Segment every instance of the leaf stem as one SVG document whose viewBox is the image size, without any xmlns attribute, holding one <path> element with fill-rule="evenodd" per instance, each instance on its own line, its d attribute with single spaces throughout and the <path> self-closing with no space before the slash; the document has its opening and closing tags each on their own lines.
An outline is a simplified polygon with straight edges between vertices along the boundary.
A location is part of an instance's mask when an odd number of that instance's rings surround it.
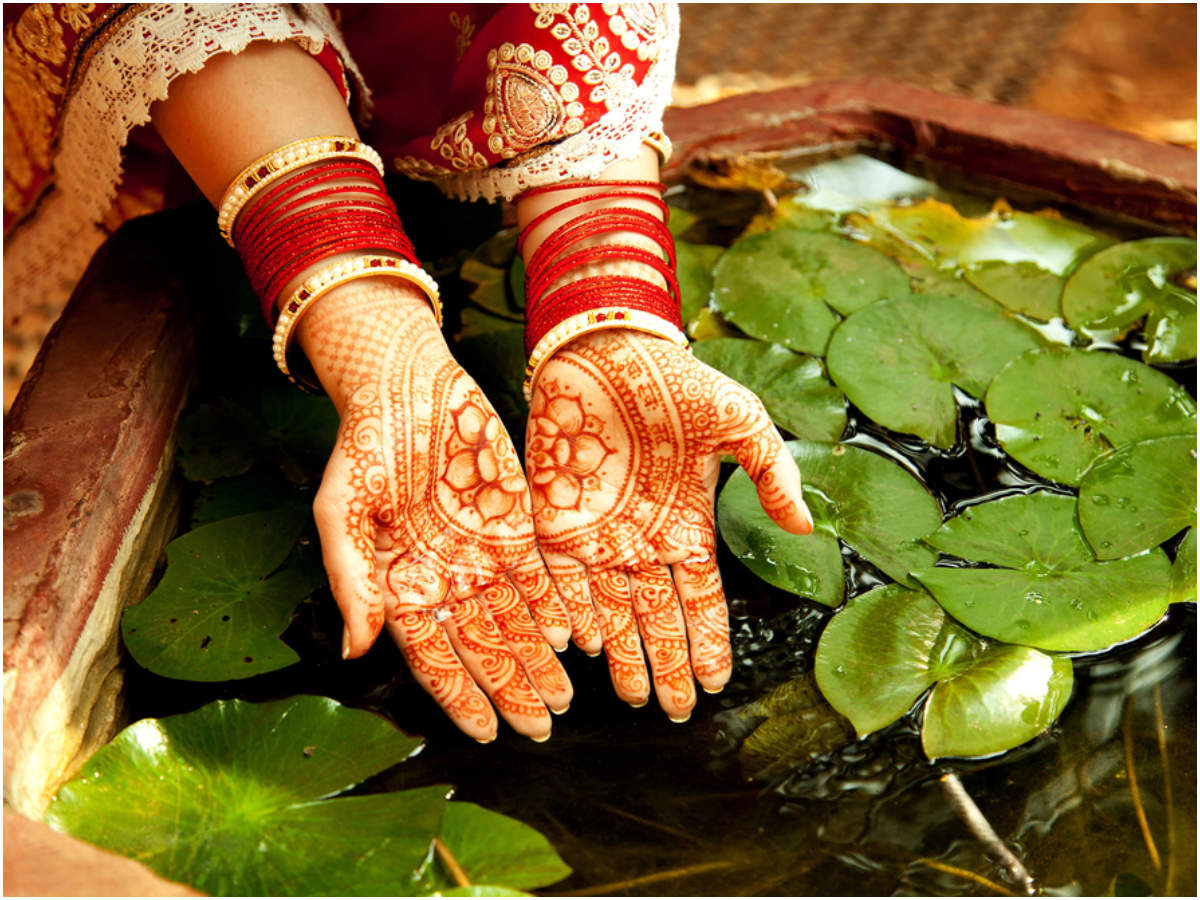
<svg viewBox="0 0 1200 900">
<path fill-rule="evenodd" d="M 1007 888 L 975 872 L 928 858 L 919 858 L 914 861 L 922 865 L 975 882 L 998 894 L 1005 896 L 1018 896 Z"/>
<path fill-rule="evenodd" d="M 987 850 L 1000 859 L 1008 875 L 1022 887 L 1027 895 L 1033 895 L 1033 878 L 1023 864 L 997 835 L 986 818 L 966 791 L 956 774 L 947 772 L 940 779 L 948 802 L 978 840 L 984 844 Z"/>
<path fill-rule="evenodd" d="M 1174 887 L 1176 863 L 1175 852 L 1175 827 L 1172 784 L 1167 750 L 1166 733 L 1160 684 L 1156 683 L 1153 688 L 1153 694 L 1155 710 L 1156 734 L 1160 754 L 1164 789 L 1164 803 L 1166 811 L 1167 843 L 1167 855 L 1166 872 L 1163 892 L 1164 896 L 1174 895 Z"/>
<path fill-rule="evenodd" d="M 462 867 L 446 845 L 440 838 L 435 836 L 432 841 L 437 857 L 449 873 L 457 887 L 468 887 L 471 883 Z"/>
<path fill-rule="evenodd" d="M 1123 736 L 1126 771 L 1132 799 L 1134 804 L 1136 818 L 1155 871 L 1162 871 L 1161 859 L 1148 823 L 1141 797 L 1133 756 L 1132 725 L 1132 716 L 1133 700 L 1132 696 L 1127 700 L 1123 723 Z"/>
<path fill-rule="evenodd" d="M 675 878 L 681 878 L 719 869 L 731 867 L 735 863 L 730 860 L 719 860 L 657 872 L 634 878 L 562 893 L 561 896 L 584 896 L 611 895 L 634 886 L 647 884 Z"/>
</svg>

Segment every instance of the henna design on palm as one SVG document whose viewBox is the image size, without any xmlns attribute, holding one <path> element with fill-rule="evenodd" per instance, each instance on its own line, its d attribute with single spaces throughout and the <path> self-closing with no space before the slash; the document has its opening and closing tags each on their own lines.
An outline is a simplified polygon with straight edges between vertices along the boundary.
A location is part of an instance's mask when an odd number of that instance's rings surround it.
<svg viewBox="0 0 1200 900">
<path fill-rule="evenodd" d="M 338 438 L 314 506 L 330 583 L 347 625 L 346 656 L 365 653 L 385 624 L 416 678 L 464 732 L 485 742 L 496 736 L 496 711 L 518 731 L 541 740 L 550 734 L 549 708 L 561 712 L 571 700 L 571 685 L 551 646 L 566 646 L 570 621 L 536 548 L 528 491 L 517 454 L 496 413 L 470 377 L 453 360 L 427 306 L 390 287 L 361 290 L 324 298 L 302 322 L 304 347 L 343 416 Z"/>
<path fill-rule="evenodd" d="M 708 691 L 720 690 L 732 673 L 728 614 L 716 564 L 713 503 L 721 456 L 731 452 L 755 481 L 763 508 L 782 526 L 798 534 L 811 531 L 811 519 L 801 497 L 800 475 L 757 396 L 670 342 L 634 332 L 613 330 L 584 336 L 555 353 L 534 386 L 525 454 L 538 542 L 570 616 L 575 643 L 591 653 L 605 648 L 616 693 L 635 706 L 647 701 L 651 684 L 663 709 L 675 720 L 686 719 L 695 703 L 695 679 Z"/>
</svg>

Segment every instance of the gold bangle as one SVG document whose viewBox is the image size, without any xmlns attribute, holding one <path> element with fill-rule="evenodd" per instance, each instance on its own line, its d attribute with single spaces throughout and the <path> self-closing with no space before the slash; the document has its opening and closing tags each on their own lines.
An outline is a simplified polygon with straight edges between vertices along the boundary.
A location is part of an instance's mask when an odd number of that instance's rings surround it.
<svg viewBox="0 0 1200 900">
<path fill-rule="evenodd" d="M 648 145 L 654 149 L 658 153 L 660 160 L 660 166 L 664 166 L 668 163 L 673 151 L 673 145 L 669 138 L 662 131 L 650 131 L 643 139 L 643 143 Z"/>
<path fill-rule="evenodd" d="M 526 366 L 523 390 L 526 401 L 531 401 L 533 385 L 544 366 L 556 351 L 576 338 L 588 333 L 609 328 L 618 328 L 643 332 L 667 339 L 683 347 L 690 346 L 686 335 L 672 323 L 652 313 L 621 307 L 602 307 L 569 317 L 551 328 L 539 341 L 531 353 Z"/>
<path fill-rule="evenodd" d="M 433 278 L 421 268 L 406 260 L 389 256 L 365 255 L 331 263 L 323 267 L 303 282 L 283 306 L 274 330 L 272 346 L 274 360 L 279 368 L 293 383 L 297 383 L 288 365 L 287 355 L 294 331 L 302 315 L 322 296 L 334 288 L 357 279 L 380 276 L 396 278 L 415 284 L 429 298 L 439 329 L 442 324 L 442 311 L 438 287 Z"/>
<path fill-rule="evenodd" d="M 218 228 L 221 235 L 232 248 L 232 231 L 238 215 L 256 193 L 281 176 L 317 161 L 342 157 L 357 158 L 372 164 L 382 178 L 384 171 L 382 159 L 374 149 L 351 136 L 323 136 L 297 141 L 281 147 L 259 158 L 244 169 L 231 181 L 218 206 Z"/>
</svg>

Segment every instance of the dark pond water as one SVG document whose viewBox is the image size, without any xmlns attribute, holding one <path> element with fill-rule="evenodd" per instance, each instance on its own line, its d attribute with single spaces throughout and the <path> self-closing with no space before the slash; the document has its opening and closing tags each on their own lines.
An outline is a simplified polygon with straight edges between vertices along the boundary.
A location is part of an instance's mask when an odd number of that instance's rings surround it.
<svg viewBox="0 0 1200 900">
<path fill-rule="evenodd" d="M 964 825 L 946 798 L 940 778 L 954 771 L 1002 839 L 1025 862 L 1040 892 L 1057 895 L 1137 893 L 1196 895 L 1196 628 L 1194 606 L 1175 606 L 1153 630 L 1123 647 L 1077 661 L 1075 694 L 1058 724 L 1033 742 L 996 760 L 927 763 L 911 716 L 876 735 L 772 770 L 762 778 L 739 759 L 727 712 L 810 670 L 814 648 L 831 611 L 762 584 L 722 549 L 721 567 L 732 609 L 735 677 L 721 695 L 702 695 L 689 722 L 674 725 L 652 704 L 634 711 L 614 698 L 605 663 L 571 648 L 563 657 L 577 692 L 570 711 L 556 719 L 552 740 L 539 745 L 506 730 L 486 748 L 462 736 L 410 677 L 399 654 L 385 639 L 362 661 L 340 660 L 341 621 L 327 592 L 305 601 L 286 637 L 306 662 L 280 673 L 214 687 L 158 679 L 130 664 L 128 702 L 135 717 L 185 711 L 217 697 L 267 698 L 314 692 L 385 713 L 404 729 L 428 738 L 419 757 L 374 780 L 363 790 L 390 790 L 446 781 L 457 786 L 456 796 L 521 819 L 546 835 L 576 874 L 543 893 L 569 895 L 857 895 L 990 894 L 1019 889 Z M 1048 485 L 1003 454 L 978 404 L 963 394 L 959 448 L 944 453 L 888 433 L 852 410 L 846 439 L 899 461 L 932 487 L 947 511 L 981 498 Z M 730 241 L 762 206 L 759 197 L 695 193 L 689 204 L 707 217 L 708 240 Z M 886 579 L 847 549 L 848 593 L 860 594 Z M 1171 372 L 1195 396 L 1195 367 Z"/>
</svg>

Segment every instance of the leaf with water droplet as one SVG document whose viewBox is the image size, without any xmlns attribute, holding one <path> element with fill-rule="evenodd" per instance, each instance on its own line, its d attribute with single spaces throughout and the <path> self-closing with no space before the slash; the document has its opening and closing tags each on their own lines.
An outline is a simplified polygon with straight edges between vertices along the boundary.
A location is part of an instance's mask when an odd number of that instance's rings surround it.
<svg viewBox="0 0 1200 900">
<path fill-rule="evenodd" d="M 794 353 L 779 345 L 753 340 L 722 338 L 693 343 L 692 350 L 697 359 L 721 371 L 757 394 L 775 423 L 799 438 L 831 442 L 840 439 L 846 423 L 845 400 L 841 392 L 829 382 L 818 359 Z"/>
<path fill-rule="evenodd" d="M 957 625 L 926 592 L 889 584 L 852 599 L 832 619 L 821 637 L 814 664 L 818 685 L 833 707 L 849 718 L 862 736 L 896 721 L 932 686 L 924 707 L 922 743 L 928 756 L 981 756 L 1002 752 L 1030 740 L 1055 721 L 1070 697 L 1073 675 L 1071 662 L 1028 647 L 986 643 Z M 838 667 L 845 668 L 845 677 L 830 677 Z"/>
<path fill-rule="evenodd" d="M 896 431 L 914 434 L 938 447 L 948 448 L 956 442 L 957 410 L 953 385 L 981 398 L 994 374 L 1017 355 L 1044 344 L 1038 335 L 993 304 L 988 306 L 934 294 L 922 294 L 896 300 L 884 300 L 853 313 L 838 329 L 829 343 L 827 361 L 830 375 L 851 401 L 874 420 Z"/>
<path fill-rule="evenodd" d="M 1070 496 L 1040 492 L 981 503 L 945 523 L 927 542 L 945 553 L 996 568 L 933 567 L 914 571 L 914 575 L 951 615 L 981 635 L 1053 651 L 1090 652 L 1136 637 L 1161 619 L 1169 603 L 1170 565 L 1161 548 L 1113 561 L 1097 561 L 1076 520 L 1076 499 Z M 1028 602 L 1030 593 L 1040 596 L 1042 602 Z"/>
<path fill-rule="evenodd" d="M 1064 484 L 1077 485 L 1093 461 L 1109 451 L 1129 443 L 1174 434 L 1196 434 L 1196 403 L 1168 376 L 1138 362 L 1107 352 L 1056 348 L 1028 352 L 1006 365 L 995 377 L 987 391 L 986 408 L 1002 447 L 1012 456 L 1037 473 Z"/>
<path fill-rule="evenodd" d="M 1134 554 L 1158 545 L 1195 522 L 1197 484 L 1194 436 L 1180 435 L 1153 439 L 1128 444 L 1101 457 L 1093 464 L 1080 483 L 1079 519 L 1084 533 L 1099 559 L 1114 559 Z M 1111 495 L 1117 495 L 1115 506 L 1099 501 Z"/>
<path fill-rule="evenodd" d="M 1143 357 L 1149 363 L 1180 361 L 1196 358 L 1196 289 L 1186 287 L 1181 276 L 1189 271 L 1194 274 L 1197 262 L 1195 239 L 1180 237 L 1156 237 L 1123 243 L 1103 250 L 1082 264 L 1066 283 L 1062 299 L 1063 313 L 1072 327 L 1096 331 L 1119 330 L 1143 319 L 1146 346 Z"/>
<path fill-rule="evenodd" d="M 909 294 L 909 280 L 897 265 L 877 251 L 858 245 L 846 238 L 820 232 L 786 229 L 741 238 L 719 259 L 714 270 L 713 305 L 730 322 L 755 338 L 778 343 L 797 351 L 823 356 L 830 335 L 839 319 L 834 310 L 845 314 L 883 298 Z"/>
<path fill-rule="evenodd" d="M 834 607 L 844 599 L 840 538 L 895 580 L 906 580 L 910 570 L 931 564 L 935 555 L 920 540 L 937 529 L 942 519 L 938 503 L 917 479 L 894 463 L 873 452 L 853 446 L 801 441 L 787 443 L 804 476 L 804 496 L 814 518 L 814 532 L 807 536 L 792 535 L 780 528 L 762 511 L 753 482 L 741 469 L 730 477 L 717 503 L 719 531 L 728 546 L 753 572 L 771 584 Z M 817 584 L 819 593 L 807 593 L 806 586 Z"/>
</svg>

